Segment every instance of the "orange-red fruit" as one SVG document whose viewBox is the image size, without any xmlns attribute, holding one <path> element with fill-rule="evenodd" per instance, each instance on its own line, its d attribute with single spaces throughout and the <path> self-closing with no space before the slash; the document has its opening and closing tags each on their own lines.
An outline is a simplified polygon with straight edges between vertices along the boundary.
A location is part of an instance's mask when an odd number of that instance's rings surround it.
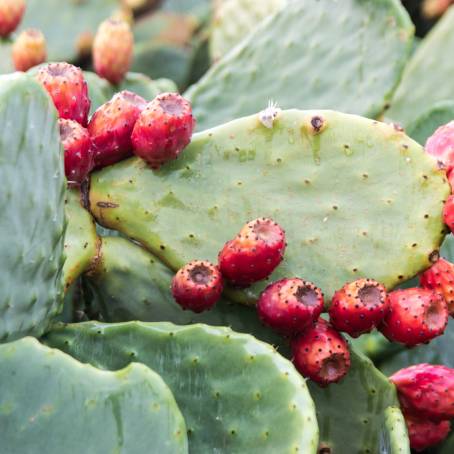
<svg viewBox="0 0 454 454">
<path fill-rule="evenodd" d="M 426 419 L 421 419 L 409 414 L 404 413 L 406 423 L 410 442 L 410 447 L 415 451 L 419 452 L 436 445 L 443 441 L 446 438 L 450 431 L 451 426 L 449 421 L 434 422 Z"/>
<path fill-rule="evenodd" d="M 90 120 L 88 128 L 93 144 L 94 162 L 96 167 L 104 167 L 115 163 L 132 155 L 132 150 L 131 135 L 135 124 L 141 112 L 145 107 L 147 103 L 143 98 L 136 94 L 126 90 L 118 93 L 109 101 L 98 108 Z"/>
<path fill-rule="evenodd" d="M 453 231 L 454 233 L 454 195 L 450 195 L 447 199 L 444 205 L 443 210 L 443 215 L 444 223 L 448 226 L 452 233 Z"/>
<path fill-rule="evenodd" d="M 60 63 L 51 63 L 40 68 L 36 76 L 38 81 L 41 83 L 51 96 L 59 114 L 60 118 L 73 120 L 78 122 L 83 126 L 87 126 L 88 115 L 90 108 L 90 100 L 88 94 L 88 88 L 81 69 L 70 64 L 64 62 Z"/>
<path fill-rule="evenodd" d="M 444 332 L 448 321 L 448 315 L 447 304 L 441 296 L 432 290 L 417 288 L 408 288 L 410 289 L 397 290 L 388 294 L 389 309 L 379 329 L 390 341 L 402 343 L 408 346 L 413 346 L 422 343 L 426 343 Z"/>
<path fill-rule="evenodd" d="M 177 303 L 184 309 L 188 309 L 198 313 L 212 308 L 219 299 L 223 289 L 223 281 L 220 273 L 218 267 L 207 261 L 194 261 L 189 263 L 179 270 L 173 278 L 171 287 L 172 293 Z"/>
<path fill-rule="evenodd" d="M 117 84 L 121 82 L 128 71 L 132 62 L 134 39 L 129 25 L 126 21 L 114 19 L 108 19 L 100 24 L 93 43 L 93 62 L 96 73 L 113 84 Z"/>
<path fill-rule="evenodd" d="M 425 146 L 425 151 L 437 159 L 438 166 L 448 171 L 454 167 L 454 121 L 451 122 L 438 128 L 432 136 L 427 139 Z"/>
<path fill-rule="evenodd" d="M 261 280 L 267 278 L 282 261 L 286 245 L 285 238 L 285 232 L 278 224 L 271 219 L 267 218 L 259 218 L 249 222 L 244 226 L 236 237 L 225 244 L 218 257 L 220 270 L 224 277 L 236 286 L 247 286 L 253 283 Z"/>
<path fill-rule="evenodd" d="M 355 338 L 364 333 L 370 332 L 372 329 L 380 324 L 387 313 L 388 304 L 385 286 L 372 279 L 360 279 L 346 284 L 341 289 L 335 292 L 329 310 L 330 322 L 337 330 L 345 332 Z"/>
<path fill-rule="evenodd" d="M 422 363 L 402 369 L 391 376 L 390 379 L 396 386 L 400 402 L 405 411 L 418 417 L 437 421 L 452 419 L 454 418 L 454 369 L 445 366 L 437 365 L 433 365 Z"/>
<path fill-rule="evenodd" d="M 171 160 L 176 159 L 183 149 L 189 144 L 195 124 L 195 120 L 193 117 L 191 104 L 185 99 L 177 93 L 164 93 L 157 96 L 153 101 L 148 104 L 139 117 L 134 127 L 132 135 L 132 141 L 134 149 L 134 153 L 149 163 L 152 168 L 158 168 L 165 163 Z"/>
<path fill-rule="evenodd" d="M 33 29 L 27 29 L 21 33 L 15 41 L 12 48 L 12 55 L 14 66 L 17 71 L 25 71 L 46 61 L 47 56 L 46 41 L 44 36 L 39 30 Z"/>
<path fill-rule="evenodd" d="M 323 386 L 340 381 L 347 373 L 350 367 L 350 354 L 347 343 L 340 333 L 324 320 L 320 317 L 317 322 L 308 328 L 299 336 L 292 341 L 293 362 L 298 371 L 304 376 Z"/>
<path fill-rule="evenodd" d="M 80 184 L 88 175 L 92 168 L 92 164 L 91 141 L 87 130 L 78 123 L 72 120 L 59 119 L 60 134 L 64 150 L 64 159 L 65 173 L 67 178 L 70 183 L 75 183 Z"/>
<path fill-rule="evenodd" d="M 263 323 L 282 335 L 290 337 L 300 333 L 318 318 L 323 310 L 324 303 L 322 291 L 312 283 L 298 278 L 283 279 L 269 285 L 262 293 L 257 304 L 257 309 L 259 317 Z"/>
<path fill-rule="evenodd" d="M 25 10 L 25 0 L 0 0 L 0 37 L 4 38 L 6 37 L 15 30 L 21 21 Z"/>
<path fill-rule="evenodd" d="M 442 258 L 441 258 L 420 276 L 420 284 L 423 288 L 432 289 L 441 295 L 447 303 L 449 314 L 454 317 L 454 264 L 453 264 Z"/>
</svg>

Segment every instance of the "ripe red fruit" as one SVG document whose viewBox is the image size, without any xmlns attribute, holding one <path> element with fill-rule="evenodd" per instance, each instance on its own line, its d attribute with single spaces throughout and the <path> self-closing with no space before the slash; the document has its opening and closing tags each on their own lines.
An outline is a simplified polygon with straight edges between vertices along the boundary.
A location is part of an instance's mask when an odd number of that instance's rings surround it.
<svg viewBox="0 0 454 454">
<path fill-rule="evenodd" d="M 145 107 L 147 103 L 143 98 L 136 94 L 126 90 L 118 93 L 109 101 L 98 108 L 90 120 L 88 128 L 93 145 L 94 161 L 96 167 L 104 167 L 115 163 L 132 155 L 132 150 L 131 135 L 135 124 L 141 112 Z"/>
<path fill-rule="evenodd" d="M 293 362 L 298 371 L 304 376 L 311 379 L 322 386 L 337 382 L 343 378 L 349 370 L 350 364 L 350 355 L 347 343 L 340 333 L 339 333 L 324 320 L 321 317 L 315 324 L 307 329 L 299 336 L 292 341 Z"/>
<path fill-rule="evenodd" d="M 417 418 L 417 417 L 404 413 L 406 423 L 408 431 L 410 446 L 413 450 L 419 452 L 438 444 L 446 438 L 450 431 L 450 422 L 446 421 L 434 422 L 429 420 Z"/>
<path fill-rule="evenodd" d="M 15 41 L 12 48 L 12 56 L 15 68 L 18 71 L 25 71 L 44 62 L 47 58 L 46 41 L 41 31 L 34 29 L 29 29 L 22 32 Z"/>
<path fill-rule="evenodd" d="M 425 147 L 425 151 L 437 159 L 439 167 L 446 169 L 447 172 L 454 167 L 454 121 L 451 122 L 438 128 L 432 136 L 427 139 Z"/>
<path fill-rule="evenodd" d="M 218 267 L 207 261 L 194 261 L 189 263 L 179 270 L 173 278 L 171 287 L 172 293 L 177 303 L 185 309 L 198 313 L 211 308 L 220 298 L 223 288 L 223 281 L 220 273 Z"/>
<path fill-rule="evenodd" d="M 59 119 L 60 134 L 64 150 L 64 157 L 65 173 L 69 182 L 80 184 L 88 175 L 92 168 L 92 154 L 90 149 L 91 143 L 88 131 L 78 123 L 71 120 Z"/>
<path fill-rule="evenodd" d="M 277 223 L 270 219 L 264 218 L 259 218 L 249 222 L 245 225 L 234 239 L 227 242 L 219 254 L 219 265 L 221 272 L 225 278 L 235 285 L 240 286 L 246 286 L 263 279 L 269 276 L 279 264 L 282 261 L 286 245 L 285 240 L 285 232 Z"/>
<path fill-rule="evenodd" d="M 312 283 L 298 278 L 291 279 L 283 279 L 271 284 L 263 291 L 257 304 L 257 309 L 259 317 L 263 323 L 281 334 L 289 337 L 300 333 L 312 323 L 317 320 L 323 309 L 324 304 L 322 291 Z"/>
<path fill-rule="evenodd" d="M 25 11 L 25 0 L 0 0 L 0 37 L 5 38 L 17 28 L 22 19 L 23 15 Z"/>
<path fill-rule="evenodd" d="M 454 195 L 450 195 L 447 199 L 444 205 L 443 210 L 443 215 L 444 223 L 448 226 L 452 233 L 453 231 L 454 233 Z"/>
<path fill-rule="evenodd" d="M 446 420 L 454 418 L 454 369 L 439 365 L 432 365 L 423 363 L 402 369 L 391 376 L 390 379 L 395 385 L 397 389 L 399 399 L 406 412 L 413 414 L 420 418 L 425 418 L 434 421 Z"/>
<path fill-rule="evenodd" d="M 385 287 L 376 281 L 371 279 L 361 279 L 345 284 L 341 289 L 335 292 L 329 310 L 330 322 L 337 330 L 346 332 L 351 336 L 355 338 L 362 334 L 370 331 L 381 323 L 388 309 L 388 302 Z"/>
<path fill-rule="evenodd" d="M 195 124 L 190 103 L 177 93 L 164 93 L 159 95 L 151 102 L 146 107 L 142 112 L 134 127 L 132 135 L 132 141 L 134 148 L 134 153 L 149 163 L 152 168 L 158 168 L 165 163 L 173 159 L 176 159 L 183 149 L 189 144 Z"/>
<path fill-rule="evenodd" d="M 420 284 L 423 288 L 432 289 L 441 295 L 445 300 L 447 304 L 449 314 L 454 317 L 454 264 L 453 264 L 442 258 L 441 258 L 420 276 Z"/>
<path fill-rule="evenodd" d="M 58 111 L 60 118 L 73 120 L 79 122 L 83 127 L 87 125 L 88 114 L 90 109 L 90 100 L 88 96 L 88 88 L 81 69 L 70 64 L 64 63 L 51 63 L 40 68 L 36 76 L 38 81 L 43 85 L 50 95 Z"/>
<path fill-rule="evenodd" d="M 425 343 L 442 334 L 446 327 L 448 319 L 448 314 L 447 305 L 443 298 L 432 290 L 416 288 L 408 288 L 410 289 L 397 290 L 388 294 L 389 309 L 379 329 L 390 341 L 399 342 L 409 346 L 413 346 L 421 343 Z"/>
</svg>

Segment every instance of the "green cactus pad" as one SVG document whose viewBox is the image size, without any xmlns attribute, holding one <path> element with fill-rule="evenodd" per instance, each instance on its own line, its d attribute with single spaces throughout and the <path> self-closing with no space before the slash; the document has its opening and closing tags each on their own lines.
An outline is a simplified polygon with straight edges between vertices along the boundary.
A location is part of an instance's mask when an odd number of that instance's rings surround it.
<svg viewBox="0 0 454 454">
<path fill-rule="evenodd" d="M 400 76 L 412 45 L 413 27 L 405 10 L 397 0 L 345 0 L 341 2 L 335 0 L 294 1 L 274 15 L 266 19 L 233 50 L 216 64 L 186 95 L 192 102 L 200 131 L 233 119 L 256 112 L 264 108 L 270 99 L 276 101 L 281 108 L 332 109 L 375 118 L 389 101 Z"/>
<path fill-rule="evenodd" d="M 423 146 L 427 140 L 435 131 L 439 127 L 454 120 L 454 101 L 446 101 L 437 103 L 424 112 L 417 119 L 407 126 L 406 130 L 407 134 Z"/>
<path fill-rule="evenodd" d="M 72 189 L 67 191 L 65 203 L 68 225 L 65 236 L 64 248 L 67 256 L 63 270 L 63 278 L 65 285 L 65 289 L 68 289 L 79 276 L 86 271 L 96 256 L 98 239 L 96 233 L 95 224 L 90 214 L 81 206 L 81 195 L 79 189 Z"/>
<path fill-rule="evenodd" d="M 226 241 L 234 236 L 245 222 L 257 217 L 271 217 L 286 230 L 288 245 L 284 261 L 270 279 L 299 275 L 312 281 L 322 288 L 328 298 L 347 281 L 362 277 L 374 278 L 391 288 L 429 266 L 445 234 L 441 211 L 449 190 L 444 173 L 437 169 L 435 161 L 415 142 L 391 126 L 359 117 L 328 111 L 283 111 L 271 130 L 260 123 L 257 115 L 240 119 L 194 136 L 192 142 L 179 159 L 156 171 L 151 170 L 142 160 L 134 158 L 109 167 L 91 176 L 90 209 L 99 222 L 139 241 L 174 270 L 193 259 L 217 260 L 218 252 Z M 265 282 L 244 291 L 229 292 L 229 296 L 237 301 L 254 302 Z"/>
<path fill-rule="evenodd" d="M 399 407 L 388 407 L 384 413 L 384 423 L 382 427 L 380 443 L 380 454 L 410 454 L 410 450 L 408 434 L 404 417 Z"/>
<path fill-rule="evenodd" d="M 370 453 L 380 453 L 381 436 L 380 431 L 385 419 L 385 410 L 390 406 L 399 406 L 394 386 L 375 368 L 370 360 L 352 350 L 351 355 L 351 367 L 345 378 L 340 383 L 321 388 L 309 380 L 308 383 L 311 395 L 315 403 L 320 432 L 320 449 L 325 448 L 332 450 L 319 452 L 331 452 L 335 454 Z"/>
<path fill-rule="evenodd" d="M 452 7 L 446 12 L 441 20 L 421 43 L 405 69 L 402 81 L 397 90 L 391 105 L 391 109 L 385 114 L 390 118 L 406 126 L 415 120 L 426 111 L 427 107 L 437 102 L 450 100 L 454 100 L 454 84 L 452 76 L 454 69 L 454 63 L 450 56 L 454 47 L 454 8 Z"/>
<path fill-rule="evenodd" d="M 167 323 L 141 323 L 105 324 L 91 322 L 71 325 L 57 329 L 47 336 L 45 342 L 97 367 L 111 369 L 125 367 L 131 360 L 141 362 L 160 373 L 173 392 L 185 419 L 188 431 L 190 453 L 210 453 L 249 454 L 269 452 L 311 454 L 317 451 L 318 433 L 314 407 L 304 380 L 287 360 L 282 357 L 270 346 L 248 335 L 236 333 L 227 328 L 217 328 L 199 324 L 183 327 Z"/>
<path fill-rule="evenodd" d="M 48 454 L 75 453 L 93 454 L 108 453 L 142 454 L 149 451 L 152 445 L 154 452 L 172 454 L 187 454 L 187 440 L 185 423 L 171 392 L 160 376 L 142 364 L 133 363 L 121 370 L 113 372 L 99 370 L 89 365 L 84 365 L 58 350 L 51 349 L 28 337 L 15 342 L 0 346 L 0 383 L 3 391 L 0 396 L 0 432 L 2 452 L 10 454 L 25 454 L 44 453 Z"/>
<path fill-rule="evenodd" d="M 63 292 L 61 273 L 64 262 L 63 241 L 66 224 L 64 212 L 64 201 L 66 184 L 56 111 L 50 98 L 40 85 L 27 75 L 17 73 L 12 75 L 0 77 L 0 179 L 2 183 L 0 194 L 0 205 L 2 213 L 0 220 L 0 341 L 14 340 L 25 335 L 40 335 L 47 327 L 49 321 L 58 310 Z"/>
<path fill-rule="evenodd" d="M 210 41 L 210 52 L 212 60 L 216 61 L 226 54 L 251 32 L 263 19 L 279 10 L 286 4 L 286 0 L 262 0 L 260 3 L 255 0 L 225 0 L 219 2 L 215 10 L 212 26 L 212 33 Z"/>
</svg>

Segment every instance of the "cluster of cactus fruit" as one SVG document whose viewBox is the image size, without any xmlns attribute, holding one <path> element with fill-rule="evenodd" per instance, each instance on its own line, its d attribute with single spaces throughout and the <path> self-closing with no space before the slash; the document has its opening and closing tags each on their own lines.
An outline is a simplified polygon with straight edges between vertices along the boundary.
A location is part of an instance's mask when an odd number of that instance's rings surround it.
<svg viewBox="0 0 454 454">
<path fill-rule="evenodd" d="M 218 453 L 402 454 L 434 448 L 436 454 L 453 453 L 454 359 L 449 347 L 454 330 L 454 253 L 443 259 L 439 250 L 449 228 L 454 234 L 454 106 L 440 102 L 418 119 L 403 105 L 426 43 L 422 43 L 402 76 L 412 43 L 412 24 L 399 1 L 348 0 L 342 9 L 336 0 L 266 0 L 261 6 L 249 0 L 140 1 L 124 0 L 121 8 L 76 41 L 89 53 L 96 75 L 65 61 L 45 63 L 55 50 L 40 29 L 30 28 L 25 14 L 35 0 L 0 0 L 0 47 L 7 44 L 16 73 L 0 77 L 0 176 L 6 189 L 0 193 L 0 225 L 0 382 L 6 391 L 0 397 L 0 451 L 7 454 L 43 452 Z M 161 14 L 183 35 L 190 29 L 213 64 L 203 78 L 181 95 L 173 82 L 129 72 L 136 58 L 130 7 L 137 17 L 150 9 L 152 21 Z M 423 2 L 420 7 L 427 18 L 446 14 L 433 33 L 434 40 L 454 42 L 454 9 L 450 2 Z M 346 80 L 324 69 L 323 79 L 311 69 L 324 55 L 329 66 L 352 69 Z M 340 94 L 353 80 L 362 96 L 348 100 Z M 375 40 L 386 38 L 390 44 L 383 58 L 373 51 Z M 399 124 L 377 120 L 383 116 L 403 122 L 424 147 L 410 138 Z M 371 27 L 359 47 L 351 43 L 352 34 Z M 309 84 L 295 93 L 303 67 Z M 204 25 L 203 12 L 213 10 L 212 25 Z M 361 56 L 359 70 L 347 45 Z M 307 52 L 295 55 L 303 36 Z M 260 68 L 274 56 L 277 68 Z M 287 110 L 304 104 L 317 110 Z M 98 0 L 109 9 L 117 0 Z M 23 20 L 27 26 L 15 33 Z"/>
</svg>

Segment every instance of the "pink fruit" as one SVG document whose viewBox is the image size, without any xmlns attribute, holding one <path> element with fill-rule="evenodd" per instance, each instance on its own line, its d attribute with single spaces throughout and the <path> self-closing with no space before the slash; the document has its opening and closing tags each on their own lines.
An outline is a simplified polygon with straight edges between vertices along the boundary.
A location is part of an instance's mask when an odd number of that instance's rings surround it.
<svg viewBox="0 0 454 454">
<path fill-rule="evenodd" d="M 449 183 L 451 187 L 451 192 L 454 193 L 454 170 L 452 169 L 447 173 Z"/>
<path fill-rule="evenodd" d="M 148 104 L 139 117 L 134 127 L 132 135 L 132 141 L 134 148 L 134 153 L 149 163 L 152 168 L 158 168 L 165 163 L 171 160 L 176 159 L 183 149 L 189 144 L 195 124 L 190 103 L 177 93 L 164 93 L 156 97 L 153 101 Z"/>
<path fill-rule="evenodd" d="M 247 286 L 257 281 L 264 279 L 270 275 L 283 259 L 286 244 L 285 241 L 285 232 L 277 223 L 270 219 L 264 218 L 259 218 L 247 223 L 233 240 L 227 242 L 219 254 L 219 265 L 221 272 L 225 278 L 235 285 L 240 286 Z"/>
<path fill-rule="evenodd" d="M 417 418 L 417 417 L 404 413 L 406 423 L 410 442 L 410 447 L 415 451 L 419 452 L 436 445 L 443 441 L 446 438 L 450 431 L 450 422 L 446 421 L 434 422 L 429 420 Z"/>
<path fill-rule="evenodd" d="M 443 210 L 443 215 L 444 223 L 448 226 L 452 233 L 453 231 L 454 233 L 454 195 L 450 195 L 447 199 L 444 205 Z"/>
<path fill-rule="evenodd" d="M 21 33 L 15 41 L 12 48 L 12 55 L 14 66 L 17 71 L 25 71 L 46 61 L 47 56 L 46 41 L 41 31 L 34 29 L 27 29 Z"/>
<path fill-rule="evenodd" d="M 24 0 L 0 0 L 0 37 L 5 38 L 11 33 L 15 31 L 21 21 L 24 14 L 26 5 Z"/>
<path fill-rule="evenodd" d="M 355 338 L 362 334 L 370 331 L 381 323 L 388 309 L 388 304 L 385 286 L 372 279 L 360 279 L 346 284 L 341 289 L 335 292 L 329 309 L 330 321 L 334 328 L 340 331 L 343 331 Z"/>
<path fill-rule="evenodd" d="M 423 363 L 402 369 L 391 376 L 390 379 L 395 385 L 397 389 L 400 402 L 406 411 L 418 417 L 438 421 L 452 419 L 454 418 L 454 369 L 440 365 L 432 365 Z"/>
<path fill-rule="evenodd" d="M 317 319 L 322 312 L 324 304 L 322 291 L 312 283 L 298 278 L 291 279 L 283 279 L 271 284 L 263 291 L 257 304 L 257 309 L 259 317 L 264 324 L 281 334 L 290 337 L 300 333 Z"/>
<path fill-rule="evenodd" d="M 314 325 L 309 327 L 299 336 L 292 341 L 293 362 L 298 371 L 304 376 L 311 379 L 322 386 L 339 381 L 346 375 L 350 367 L 350 355 L 347 343 L 340 333 L 339 333 L 324 320 L 320 318 Z"/>
<path fill-rule="evenodd" d="M 146 107 L 146 101 L 141 97 L 129 91 L 121 91 L 115 95 L 112 99 L 98 108 L 90 120 L 88 128 L 93 144 L 94 162 L 96 167 L 104 167 L 115 163 L 132 155 L 132 150 L 131 135 L 135 124 L 141 112 Z"/>
<path fill-rule="evenodd" d="M 451 122 L 438 128 L 432 136 L 427 139 L 425 147 L 426 152 L 436 158 L 440 168 L 446 169 L 447 172 L 454 167 L 454 121 Z"/>
<path fill-rule="evenodd" d="M 223 281 L 220 273 L 218 267 L 207 261 L 194 261 L 189 263 L 179 270 L 173 278 L 171 290 L 176 301 L 182 308 L 191 310 L 198 313 L 211 308 L 220 298 L 223 288 Z"/>
<path fill-rule="evenodd" d="M 413 346 L 421 343 L 425 343 L 442 334 L 447 326 L 448 316 L 447 304 L 441 296 L 432 290 L 416 288 L 408 288 L 410 289 L 397 290 L 388 294 L 389 309 L 379 329 L 390 341 L 399 342 L 409 346 Z"/>
</svg>

